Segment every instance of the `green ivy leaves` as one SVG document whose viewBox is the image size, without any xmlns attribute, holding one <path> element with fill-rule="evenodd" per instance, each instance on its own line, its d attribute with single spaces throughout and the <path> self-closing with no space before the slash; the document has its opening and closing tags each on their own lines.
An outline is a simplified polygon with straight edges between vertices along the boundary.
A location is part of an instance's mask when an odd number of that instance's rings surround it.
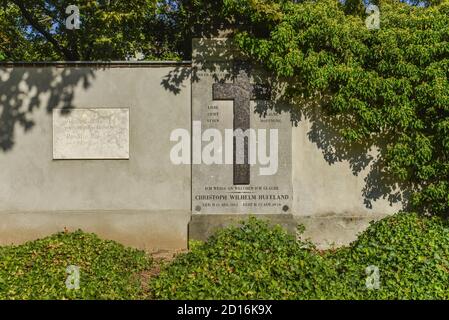
<svg viewBox="0 0 449 320">
<path fill-rule="evenodd" d="M 296 240 L 278 227 L 274 228 L 259 220 L 251 219 L 240 227 L 234 227 L 220 231 L 208 242 L 200 245 L 197 242 L 191 252 L 177 257 L 173 263 L 164 267 L 160 275 L 151 281 L 152 298 L 171 299 L 449 299 L 449 228 L 447 222 L 440 218 L 426 218 L 413 213 L 401 213 L 374 223 L 350 246 L 328 251 L 318 251 L 309 243 Z M 369 290 L 366 285 L 367 275 L 366 269 L 371 265 L 379 270 L 379 289 Z"/>
<path fill-rule="evenodd" d="M 97 236 L 78 231 L 73 233 L 59 233 L 49 237 L 19 246 L 0 247 L 0 299 L 134 299 L 142 296 L 142 288 L 138 278 L 138 273 L 149 268 L 152 260 L 143 252 L 127 248 L 115 242 L 100 240 Z M 80 290 L 70 290 L 66 288 L 65 282 L 68 276 L 65 269 L 70 265 L 78 266 L 80 271 Z"/>
<path fill-rule="evenodd" d="M 399 181 L 413 185 L 414 194 L 412 203 L 424 211 L 434 214 L 447 214 L 449 209 L 448 194 L 441 194 L 445 189 L 443 182 L 448 181 L 449 145 L 447 126 L 449 119 L 449 4 L 447 0 L 429 7 L 417 7 L 387 0 L 379 2 L 381 23 L 380 30 L 368 30 L 364 24 L 364 17 L 345 14 L 345 8 L 336 0 L 318 0 L 295 3 L 278 1 L 264 17 L 262 8 L 257 9 L 258 21 L 265 19 L 268 37 L 262 38 L 247 31 L 238 34 L 235 39 L 237 44 L 247 56 L 257 61 L 287 83 L 289 97 L 298 100 L 305 97 L 317 98 L 317 92 L 330 98 L 325 102 L 321 100 L 321 106 L 347 124 L 341 132 L 349 140 L 385 142 L 385 147 L 380 149 L 382 158 L 385 162 L 385 169 Z M 256 14 L 256 9 L 248 3 L 242 11 L 250 17 Z M 272 10 L 278 10 L 280 19 L 273 25 Z"/>
</svg>

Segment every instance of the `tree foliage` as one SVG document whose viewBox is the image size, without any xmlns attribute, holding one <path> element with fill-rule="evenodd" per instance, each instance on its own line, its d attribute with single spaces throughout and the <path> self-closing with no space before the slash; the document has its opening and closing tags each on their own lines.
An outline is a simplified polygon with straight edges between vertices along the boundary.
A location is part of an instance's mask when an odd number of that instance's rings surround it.
<svg viewBox="0 0 449 320">
<path fill-rule="evenodd" d="M 312 0 L 301 1 L 279 0 L 136 0 L 125 1 L 105 0 L 100 1 L 86 0 L 73 1 L 59 0 L 6 0 L 0 8 L 0 60 L 122 60 L 136 52 L 142 52 L 147 59 L 190 59 L 192 36 L 213 35 L 215 30 L 231 23 L 237 31 L 235 39 L 243 53 L 270 71 L 287 86 L 283 96 L 293 101 L 294 109 L 301 108 L 305 101 L 318 101 L 327 112 L 340 122 L 339 130 L 347 140 L 362 143 L 367 149 L 373 144 L 380 150 L 381 158 L 385 163 L 381 170 L 394 176 L 397 182 L 409 185 L 414 192 L 411 203 L 432 214 L 447 214 L 449 207 L 449 87 L 448 79 L 449 61 L 449 0 L 414 1 L 380 0 L 372 1 L 380 7 L 380 30 L 369 30 L 365 24 L 365 3 L 360 0 Z M 64 25 L 65 9 L 68 4 L 77 4 L 81 10 L 81 30 L 67 30 Z"/>
<path fill-rule="evenodd" d="M 69 1 L 65 0 L 8 0 L 0 12 L 9 18 L 8 25 L 14 28 L 18 36 L 26 39 L 30 45 L 25 51 L 20 48 L 6 49 L 5 59 L 14 60 L 18 55 L 27 60 L 68 60 L 72 61 L 83 60 L 123 60 L 128 56 L 133 56 L 136 52 L 142 53 L 149 59 L 165 59 L 174 57 L 173 43 L 164 38 L 168 34 L 165 29 L 167 25 L 161 23 L 161 12 L 156 0 L 136 0 L 124 1 L 104 0 L 100 1 L 88 0 Z M 75 5 L 79 8 L 81 25 L 79 29 L 70 30 L 66 28 L 66 19 L 70 16 L 66 12 L 66 8 L 70 5 Z"/>
<path fill-rule="evenodd" d="M 150 282 L 152 298 L 166 299 L 309 299 L 449 299 L 449 278 L 448 267 L 449 241 L 447 220 L 439 217 L 423 217 L 413 213 L 400 213 L 371 224 L 350 246 L 326 251 L 319 251 L 308 242 L 298 241 L 279 227 L 271 228 L 265 222 L 258 220 L 250 220 L 240 226 L 218 231 L 208 242 L 195 245 L 189 253 L 178 255 L 174 261 L 163 267 L 161 273 Z"/>
<path fill-rule="evenodd" d="M 12 61 L 25 60 L 28 58 L 32 59 L 34 58 L 30 52 L 30 43 L 26 40 L 24 26 L 20 23 L 21 19 L 18 8 L 9 4 L 5 4 L 4 6 L 0 6 L 0 61 L 3 60 L 8 59 Z"/>
<path fill-rule="evenodd" d="M 350 141 L 379 141 L 383 141 L 382 156 L 386 162 L 385 169 L 400 181 L 411 182 L 413 191 L 412 204 L 423 208 L 427 212 L 435 214 L 447 214 L 449 209 L 449 1 L 428 7 L 418 7 L 391 1 L 379 2 L 381 24 L 379 30 L 368 30 L 362 17 L 346 14 L 343 6 L 336 0 L 307 1 L 297 4 L 275 1 L 263 11 L 254 7 L 252 2 L 231 1 L 239 12 L 270 27 L 267 37 L 260 37 L 249 31 L 240 32 L 236 38 L 238 45 L 249 57 L 257 61 L 287 83 L 286 95 L 292 99 L 317 99 L 324 108 L 343 123 L 341 134 Z"/>
</svg>

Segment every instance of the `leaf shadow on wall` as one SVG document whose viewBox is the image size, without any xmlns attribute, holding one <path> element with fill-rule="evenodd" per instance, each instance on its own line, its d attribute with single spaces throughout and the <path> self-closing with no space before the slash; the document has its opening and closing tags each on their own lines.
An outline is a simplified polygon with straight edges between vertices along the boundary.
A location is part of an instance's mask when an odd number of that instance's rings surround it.
<svg viewBox="0 0 449 320">
<path fill-rule="evenodd" d="M 380 200 L 385 200 L 391 205 L 398 204 L 404 209 L 409 208 L 409 200 L 414 187 L 406 182 L 400 182 L 387 172 L 384 158 L 389 141 L 387 137 L 377 137 L 361 142 L 350 142 L 341 135 L 340 130 L 348 127 L 352 124 L 344 118 L 327 113 L 323 106 L 327 102 L 325 97 L 319 102 L 309 100 L 293 98 L 285 92 L 285 81 L 270 76 L 254 64 L 252 69 L 260 72 L 252 72 L 252 82 L 257 83 L 266 83 L 271 89 L 271 100 L 268 104 L 257 100 L 255 112 L 261 117 L 266 117 L 269 110 L 278 113 L 286 112 L 290 113 L 292 126 L 299 126 L 301 122 L 309 122 L 308 140 L 317 146 L 321 152 L 325 161 L 330 165 L 338 163 L 347 162 L 353 175 L 358 176 L 363 175 L 364 183 L 362 190 L 363 203 L 366 208 L 372 209 L 375 201 Z M 222 47 L 210 43 L 203 47 L 200 53 L 196 53 L 191 69 L 186 67 L 176 68 L 169 72 L 161 82 L 161 86 L 177 95 L 182 88 L 181 84 L 191 76 L 192 83 L 198 81 L 197 71 L 197 65 L 201 63 L 201 72 L 209 72 L 216 82 L 232 81 L 234 72 L 232 63 L 222 65 L 219 71 L 214 63 L 203 63 L 212 56 L 221 59 L 231 52 L 224 52 Z M 220 77 L 215 75 L 218 71 L 221 75 Z"/>
<path fill-rule="evenodd" d="M 325 161 L 330 165 L 343 162 L 348 163 L 353 176 L 363 176 L 364 185 L 361 191 L 365 208 L 372 209 L 375 201 L 380 200 L 385 200 L 391 205 L 398 204 L 404 209 L 410 209 L 409 199 L 414 190 L 413 185 L 404 181 L 400 181 L 387 171 L 387 166 L 385 159 L 388 145 L 392 142 L 393 137 L 386 135 L 373 136 L 363 141 L 350 141 L 341 134 L 342 130 L 354 126 L 349 118 L 330 113 L 324 106 L 330 102 L 330 97 L 323 96 L 313 99 L 297 98 L 287 93 L 285 81 L 269 77 L 270 86 L 273 93 L 272 99 L 269 104 L 257 104 L 256 112 L 262 117 L 266 116 L 268 110 L 273 110 L 278 113 L 289 112 L 291 117 L 292 126 L 298 127 L 303 122 L 307 122 L 308 128 L 307 137 L 310 142 L 316 145 L 321 152 Z"/>
<path fill-rule="evenodd" d="M 181 90 L 186 88 L 182 85 L 185 81 L 190 79 L 191 82 L 198 82 L 199 80 L 198 72 L 205 72 L 209 73 L 215 82 L 220 82 L 231 81 L 233 77 L 234 64 L 230 61 L 226 64 L 227 57 L 235 56 L 238 53 L 234 51 L 231 46 L 231 42 L 223 43 L 209 40 L 205 38 L 196 39 L 197 43 L 196 45 L 202 49 L 198 50 L 193 47 L 194 53 L 191 67 L 176 67 L 167 74 L 161 81 L 161 85 L 164 89 L 169 91 L 176 95 L 180 93 Z M 208 32 L 207 37 L 219 36 L 217 34 L 209 33 Z M 221 61 L 219 70 L 217 64 L 215 63 L 217 60 Z M 201 66 L 201 70 L 197 70 L 199 66 Z"/>
<path fill-rule="evenodd" d="M 46 66 L 42 67 L 22 67 L 14 65 L 4 67 L 0 66 L 0 151 L 6 152 L 11 151 L 16 143 L 16 136 L 17 130 L 22 130 L 26 133 L 31 132 L 36 124 L 34 117 L 34 113 L 40 108 L 45 108 L 48 115 L 52 114 L 53 109 L 57 108 L 61 109 L 61 113 L 69 113 L 73 107 L 72 102 L 74 98 L 75 88 L 80 85 L 85 89 L 89 87 L 92 79 L 94 78 L 94 72 L 89 68 L 66 68 L 50 67 Z"/>
</svg>

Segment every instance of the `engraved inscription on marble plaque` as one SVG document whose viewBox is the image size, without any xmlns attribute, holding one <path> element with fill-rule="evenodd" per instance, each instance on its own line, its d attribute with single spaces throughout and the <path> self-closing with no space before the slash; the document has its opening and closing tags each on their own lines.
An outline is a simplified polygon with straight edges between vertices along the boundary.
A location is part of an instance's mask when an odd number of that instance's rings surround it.
<svg viewBox="0 0 449 320">
<path fill-rule="evenodd" d="M 129 108 L 90 108 L 88 109 L 75 109 L 71 110 L 66 113 L 58 109 L 53 109 L 53 159 L 129 159 Z"/>
</svg>

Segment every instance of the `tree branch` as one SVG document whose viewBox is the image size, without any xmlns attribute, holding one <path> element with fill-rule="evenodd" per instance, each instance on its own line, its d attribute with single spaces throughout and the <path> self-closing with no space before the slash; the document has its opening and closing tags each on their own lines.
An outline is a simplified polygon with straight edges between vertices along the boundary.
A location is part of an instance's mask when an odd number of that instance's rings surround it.
<svg viewBox="0 0 449 320">
<path fill-rule="evenodd" d="M 38 22 L 32 14 L 27 10 L 25 6 L 21 0 L 12 0 L 12 2 L 18 6 L 23 15 L 30 25 L 46 38 L 46 40 L 52 44 L 59 53 L 63 55 L 66 60 L 74 61 L 78 60 L 78 56 L 68 49 L 60 45 L 56 39 L 42 26 Z"/>
</svg>

